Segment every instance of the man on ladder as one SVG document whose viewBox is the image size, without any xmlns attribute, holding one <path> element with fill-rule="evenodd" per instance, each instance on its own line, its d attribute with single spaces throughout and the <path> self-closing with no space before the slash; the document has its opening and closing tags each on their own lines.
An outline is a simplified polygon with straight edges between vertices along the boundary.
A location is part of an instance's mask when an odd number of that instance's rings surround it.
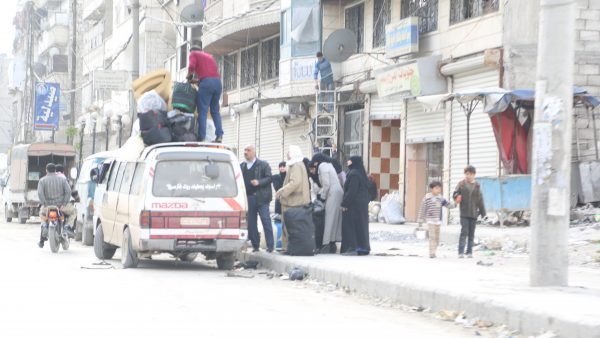
<svg viewBox="0 0 600 338">
<path fill-rule="evenodd" d="M 334 85 L 332 68 L 330 63 L 323 55 L 321 51 L 316 54 L 318 60 L 317 61 L 314 68 L 314 78 L 316 83 L 315 88 L 322 92 L 319 96 L 319 100 L 323 103 L 320 109 L 329 113 L 333 113 L 333 97 Z M 320 84 L 318 77 L 320 72 Z"/>
</svg>

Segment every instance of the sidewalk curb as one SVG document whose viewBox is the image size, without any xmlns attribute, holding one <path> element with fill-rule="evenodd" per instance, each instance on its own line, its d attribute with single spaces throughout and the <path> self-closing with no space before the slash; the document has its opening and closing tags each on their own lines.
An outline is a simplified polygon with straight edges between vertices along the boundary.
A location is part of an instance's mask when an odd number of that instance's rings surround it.
<svg viewBox="0 0 600 338">
<path fill-rule="evenodd" d="M 583 320 L 579 318 L 570 318 L 544 312 L 543 305 L 529 304 L 516 304 L 480 295 L 473 295 L 461 290 L 452 291 L 439 289 L 433 289 L 414 284 L 388 280 L 377 279 L 348 271 L 344 271 L 326 267 L 322 262 L 308 263 L 294 257 L 263 253 L 249 253 L 241 252 L 239 258 L 243 261 L 251 260 L 258 261 L 261 267 L 281 273 L 288 273 L 292 268 L 297 267 L 304 270 L 313 279 L 327 282 L 375 297 L 385 298 L 411 306 L 422 306 L 435 312 L 443 310 L 464 311 L 469 317 L 476 317 L 499 324 L 505 324 L 523 334 L 539 334 L 545 331 L 552 331 L 563 337 L 584 338 L 600 338 L 600 320 Z M 351 259 L 362 259 L 355 257 L 347 257 Z"/>
</svg>

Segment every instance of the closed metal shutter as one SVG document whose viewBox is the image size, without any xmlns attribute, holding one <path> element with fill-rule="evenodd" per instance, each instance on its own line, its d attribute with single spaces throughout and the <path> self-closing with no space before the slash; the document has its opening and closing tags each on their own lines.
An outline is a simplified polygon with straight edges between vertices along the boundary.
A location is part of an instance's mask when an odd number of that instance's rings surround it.
<svg viewBox="0 0 600 338">
<path fill-rule="evenodd" d="M 370 102 L 370 111 L 369 120 L 381 120 L 400 119 L 401 112 L 405 109 L 404 98 L 401 96 L 394 95 L 387 97 L 379 98 L 378 94 L 372 94 Z"/>
<path fill-rule="evenodd" d="M 262 118 L 260 121 L 260 128 L 258 154 L 259 158 L 269 163 L 273 172 L 274 173 L 278 172 L 277 167 L 278 163 L 284 160 L 283 153 L 283 133 L 279 123 L 279 120 L 274 118 Z M 264 116 L 267 109 L 280 109 L 280 105 L 273 105 L 262 108 L 262 115 Z"/>
<path fill-rule="evenodd" d="M 241 161 L 243 160 L 244 148 L 247 145 L 251 144 L 256 146 L 256 137 L 257 133 L 256 122 L 256 118 L 252 112 L 246 112 L 248 113 L 243 113 L 238 116 L 239 120 L 239 138 L 238 153 L 238 157 Z"/>
<path fill-rule="evenodd" d="M 287 159 L 287 153 L 289 145 L 296 145 L 301 147 L 304 157 L 311 158 L 312 154 L 310 136 L 307 135 L 310 129 L 310 125 L 308 121 L 304 122 L 300 122 L 296 120 L 291 122 L 293 125 L 285 127 L 284 132 L 284 153 Z"/>
<path fill-rule="evenodd" d="M 476 167 L 478 176 L 494 176 L 498 175 L 499 157 L 496 141 L 489 116 L 482 111 L 482 104 L 481 102 L 471 115 L 470 124 L 470 163 Z M 464 168 L 467 164 L 467 121 L 465 113 L 458 103 L 452 103 L 452 110 L 450 175 L 450 190 L 454 189 L 460 180 L 464 179 Z M 455 75 L 453 92 L 469 89 L 481 89 L 499 86 L 499 74 L 497 70 L 483 69 Z"/>
<path fill-rule="evenodd" d="M 445 122 L 444 115 L 444 110 L 426 111 L 421 103 L 413 99 L 407 101 L 406 143 L 407 144 L 441 142 L 444 138 L 444 126 Z"/>
<path fill-rule="evenodd" d="M 237 139 L 238 134 L 237 131 L 237 121 L 232 121 L 229 115 L 222 115 L 222 126 L 224 133 L 223 140 L 223 144 L 237 148 L 238 148 Z"/>
</svg>

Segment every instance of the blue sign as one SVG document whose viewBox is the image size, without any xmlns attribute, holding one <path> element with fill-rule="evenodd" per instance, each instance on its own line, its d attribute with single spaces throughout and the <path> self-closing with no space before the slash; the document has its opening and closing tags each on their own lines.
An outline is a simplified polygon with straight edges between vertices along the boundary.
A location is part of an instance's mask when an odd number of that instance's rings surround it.
<svg viewBox="0 0 600 338">
<path fill-rule="evenodd" d="M 37 83 L 35 89 L 35 107 L 34 130 L 50 131 L 54 130 L 58 130 L 59 122 L 60 90 L 60 84 L 56 83 Z"/>
<path fill-rule="evenodd" d="M 418 17 L 410 17 L 391 24 L 386 26 L 386 45 L 385 49 L 387 58 L 393 58 L 418 52 L 419 38 Z"/>
</svg>

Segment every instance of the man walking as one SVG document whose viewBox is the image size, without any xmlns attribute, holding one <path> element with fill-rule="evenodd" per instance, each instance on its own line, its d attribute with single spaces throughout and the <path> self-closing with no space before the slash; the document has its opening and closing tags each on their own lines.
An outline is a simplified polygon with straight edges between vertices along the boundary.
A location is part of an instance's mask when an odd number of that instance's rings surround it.
<svg viewBox="0 0 600 338">
<path fill-rule="evenodd" d="M 332 91 L 334 90 L 333 71 L 330 63 L 323 55 L 321 51 L 316 54 L 318 60 L 317 61 L 314 68 L 314 79 L 316 83 L 315 88 L 322 91 L 329 91 L 320 95 L 320 102 L 326 102 L 322 104 L 321 109 L 327 112 L 332 113 L 334 96 Z M 320 72 L 320 83 L 318 77 Z"/>
<path fill-rule="evenodd" d="M 248 226 L 249 238 L 253 247 L 253 252 L 259 251 L 260 239 L 257 222 L 259 215 L 263 226 L 264 234 L 267 246 L 267 251 L 272 252 L 274 248 L 274 239 L 272 226 L 269 211 L 269 205 L 272 200 L 272 191 L 271 184 L 272 182 L 271 169 L 268 163 L 257 158 L 254 145 L 247 145 L 244 150 L 245 161 L 241 165 L 246 191 L 248 202 Z"/>
<path fill-rule="evenodd" d="M 187 79 L 192 82 L 198 82 L 197 108 L 198 112 L 198 141 L 204 141 L 206 137 L 207 119 L 208 110 L 210 107 L 210 113 L 216 129 L 216 137 L 215 142 L 219 143 L 222 142 L 223 133 L 221 118 L 219 110 L 221 106 L 219 102 L 222 92 L 222 84 L 215 59 L 209 54 L 202 51 L 200 47 L 196 46 L 192 46 L 189 58 L 189 63 Z"/>
<path fill-rule="evenodd" d="M 472 249 L 474 241 L 474 235 L 478 216 L 485 217 L 486 212 L 480 185 L 475 179 L 476 173 L 475 166 L 469 165 L 464 169 L 465 179 L 459 182 L 453 194 L 454 200 L 460 204 L 460 213 L 461 231 L 459 239 L 459 245 L 458 250 L 459 258 L 464 258 L 465 250 L 465 243 L 468 239 L 466 251 L 466 255 L 472 259 Z"/>
</svg>

